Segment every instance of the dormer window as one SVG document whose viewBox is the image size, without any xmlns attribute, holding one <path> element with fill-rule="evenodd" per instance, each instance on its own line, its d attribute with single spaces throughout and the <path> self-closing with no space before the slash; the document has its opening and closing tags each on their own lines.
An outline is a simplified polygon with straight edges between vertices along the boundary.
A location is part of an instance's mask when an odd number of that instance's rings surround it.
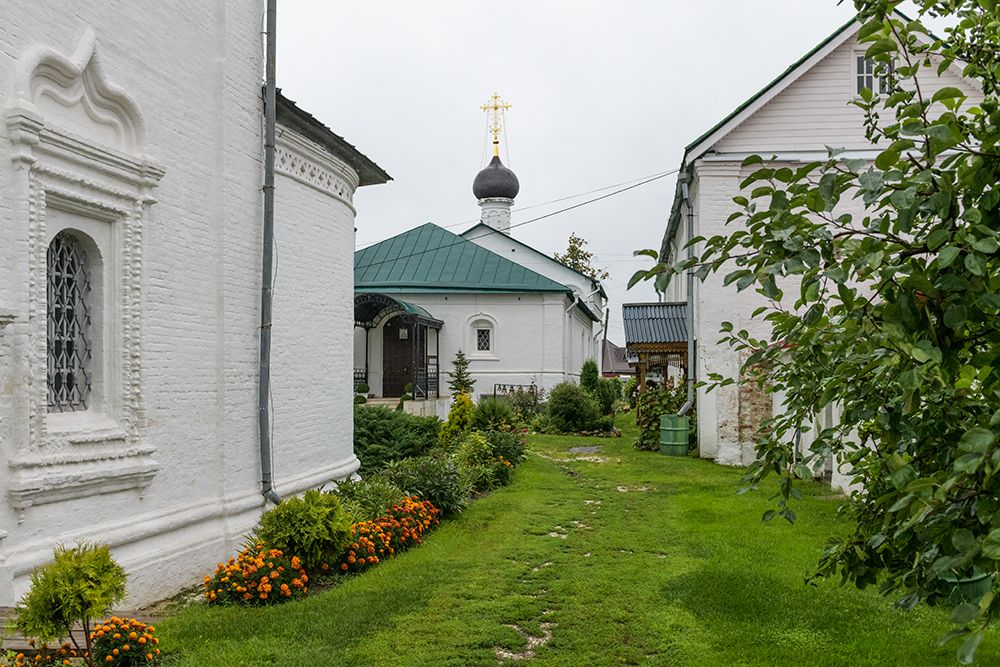
<svg viewBox="0 0 1000 667">
<path fill-rule="evenodd" d="M 880 66 L 874 59 L 867 57 L 863 54 L 856 55 L 856 93 L 860 95 L 863 90 L 867 89 L 880 94 L 888 94 L 890 85 L 885 66 Z M 887 69 L 891 71 L 891 66 Z"/>
</svg>

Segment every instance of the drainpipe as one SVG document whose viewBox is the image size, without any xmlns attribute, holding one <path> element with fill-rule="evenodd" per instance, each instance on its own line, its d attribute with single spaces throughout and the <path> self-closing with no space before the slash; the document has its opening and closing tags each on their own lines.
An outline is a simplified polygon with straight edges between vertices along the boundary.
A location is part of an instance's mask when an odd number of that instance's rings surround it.
<svg viewBox="0 0 1000 667">
<path fill-rule="evenodd" d="M 262 272 L 258 413 L 259 445 L 261 465 L 261 494 L 274 504 L 280 503 L 281 499 L 274 489 L 272 461 L 272 450 L 269 414 L 273 263 L 275 134 L 276 110 L 276 0 L 267 0 L 265 110 L 264 210 Z"/>
<path fill-rule="evenodd" d="M 680 417 L 686 415 L 695 404 L 694 333 L 694 298 L 695 270 L 692 266 L 687 269 L 687 302 L 686 306 L 687 332 L 687 400 L 678 413 Z M 691 179 L 690 171 L 683 171 L 678 178 L 681 185 L 682 195 L 687 211 L 687 236 L 688 242 L 687 257 L 690 262 L 694 257 L 694 247 L 690 242 L 694 237 L 694 216 L 689 194 L 688 184 Z"/>
</svg>

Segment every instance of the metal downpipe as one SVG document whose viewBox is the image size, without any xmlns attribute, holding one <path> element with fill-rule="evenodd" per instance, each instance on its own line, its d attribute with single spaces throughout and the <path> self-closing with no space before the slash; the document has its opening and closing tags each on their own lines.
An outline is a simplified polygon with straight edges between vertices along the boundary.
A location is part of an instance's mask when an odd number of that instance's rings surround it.
<svg viewBox="0 0 1000 667">
<path fill-rule="evenodd" d="M 694 365 L 695 361 L 694 338 L 694 299 L 695 271 L 694 267 L 689 266 L 687 273 L 686 315 L 687 325 L 687 400 L 678 412 L 679 416 L 684 416 L 695 406 L 695 372 Z M 687 211 L 687 237 L 688 241 L 687 256 L 689 263 L 694 257 L 694 247 L 690 242 L 694 237 L 694 215 L 689 196 L 688 183 L 690 179 L 690 173 L 685 171 L 678 177 L 681 183 L 682 195 Z"/>
<path fill-rule="evenodd" d="M 258 389 L 258 421 L 262 495 L 274 504 L 280 503 L 281 499 L 274 488 L 269 407 L 270 393 L 270 355 L 271 351 L 274 218 L 275 125 L 276 121 L 276 0 L 267 0 L 266 32 L 265 95 L 264 179 L 263 192 L 264 203 L 260 340 L 259 378 Z"/>
</svg>

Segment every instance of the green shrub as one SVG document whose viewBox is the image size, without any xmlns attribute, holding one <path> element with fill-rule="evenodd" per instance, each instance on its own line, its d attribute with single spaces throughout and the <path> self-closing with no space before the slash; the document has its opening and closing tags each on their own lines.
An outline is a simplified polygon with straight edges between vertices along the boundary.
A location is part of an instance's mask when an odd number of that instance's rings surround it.
<svg viewBox="0 0 1000 667">
<path fill-rule="evenodd" d="M 598 416 L 598 409 L 592 398 L 578 385 L 567 382 L 555 386 L 550 393 L 548 404 L 548 412 L 552 427 L 561 432 L 576 432 L 590 430 Z"/>
<path fill-rule="evenodd" d="M 621 383 L 616 380 L 605 378 L 598 378 L 597 382 L 593 390 L 590 392 L 597 404 L 600 414 L 605 415 L 613 415 L 616 409 L 621 396 Z"/>
<path fill-rule="evenodd" d="M 677 383 L 669 379 L 662 385 L 647 384 L 646 389 L 639 394 L 637 424 L 640 431 L 639 438 L 635 444 L 636 449 L 651 451 L 657 450 L 659 446 L 661 415 L 677 414 L 686 401 L 686 385 L 682 382 Z M 688 411 L 689 421 L 689 450 L 696 448 L 697 442 L 695 409 Z"/>
<path fill-rule="evenodd" d="M 385 514 L 394 505 L 401 503 L 406 495 L 400 488 L 381 475 L 373 475 L 360 480 L 342 480 L 331 492 L 339 497 L 344 505 L 354 517 L 356 521 L 364 521 L 373 520 Z"/>
<path fill-rule="evenodd" d="M 460 393 L 455 396 L 447 421 L 441 428 L 438 440 L 441 447 L 447 449 L 458 443 L 465 434 L 470 430 L 475 407 L 470 396 L 464 393 Z"/>
<path fill-rule="evenodd" d="M 529 422 L 537 415 L 544 412 L 544 391 L 539 390 L 533 382 L 530 388 L 526 388 L 518 387 L 506 395 L 507 400 L 509 401 L 515 412 L 517 420 L 521 422 Z"/>
<path fill-rule="evenodd" d="M 85 543 L 69 548 L 59 546 L 54 549 L 52 561 L 37 568 L 31 573 L 29 590 L 16 608 L 16 627 L 25 636 L 45 642 L 72 635 L 71 628 L 78 623 L 83 627 L 86 645 L 90 646 L 90 626 L 92 620 L 101 618 L 125 597 L 126 572 L 113 559 L 107 546 Z"/>
<path fill-rule="evenodd" d="M 582 365 L 580 377 L 580 386 L 589 393 L 593 393 L 597 387 L 599 376 L 597 365 L 594 359 L 587 359 Z"/>
<path fill-rule="evenodd" d="M 294 497 L 283 500 L 280 504 L 264 513 L 255 534 L 255 541 L 280 550 L 289 556 L 298 556 L 307 570 L 314 571 L 324 563 L 334 562 L 348 542 L 353 519 L 342 506 L 339 498 L 335 495 L 310 489 L 301 497 Z"/>
<path fill-rule="evenodd" d="M 388 480 L 409 496 L 417 496 L 430 502 L 445 515 L 451 515 L 460 512 L 465 506 L 467 490 L 454 463 L 445 457 L 424 456 L 392 462 L 386 466 L 383 473 Z"/>
<path fill-rule="evenodd" d="M 514 425 L 516 421 L 516 417 L 514 409 L 510 402 L 502 398 L 488 397 L 481 400 L 475 408 L 471 421 L 471 428 L 481 431 L 491 430 L 499 428 L 508 428 Z"/>
<path fill-rule="evenodd" d="M 501 431 L 491 431 L 484 434 L 489 443 L 494 454 L 502 457 L 514 465 L 517 465 L 525 460 L 526 456 L 526 441 L 523 432 L 511 430 L 503 430 Z"/>
<path fill-rule="evenodd" d="M 552 433 L 558 433 L 558 430 L 552 426 L 552 422 L 548 414 L 547 407 L 546 404 L 545 410 L 540 412 L 533 418 L 529 424 L 529 428 L 536 433 L 543 433 L 547 434 Z"/>
<path fill-rule="evenodd" d="M 437 445 L 441 422 L 435 417 L 419 417 L 396 411 L 383 407 L 359 407 L 354 409 L 354 450 L 362 465 L 362 471 L 368 473 L 378 470 L 390 461 L 424 454 Z"/>
<path fill-rule="evenodd" d="M 472 492 L 479 493 L 495 489 L 507 484 L 511 480 L 513 469 L 513 463 L 495 452 L 490 442 L 482 433 L 470 433 L 463 440 L 454 453 L 453 457 L 465 483 Z"/>
<path fill-rule="evenodd" d="M 606 433 L 608 433 L 614 430 L 614 419 L 612 415 L 600 415 L 594 422 L 591 428 L 591 431 Z"/>
<path fill-rule="evenodd" d="M 628 379 L 624 389 L 624 397 L 628 404 L 633 411 L 636 407 L 638 398 L 638 382 L 637 378 L 633 376 Z"/>
</svg>

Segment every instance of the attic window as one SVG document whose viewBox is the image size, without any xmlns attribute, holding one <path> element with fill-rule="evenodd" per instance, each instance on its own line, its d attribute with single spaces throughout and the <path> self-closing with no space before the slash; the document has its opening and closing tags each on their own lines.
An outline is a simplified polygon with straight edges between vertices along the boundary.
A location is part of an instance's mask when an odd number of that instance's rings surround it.
<svg viewBox="0 0 1000 667">
<path fill-rule="evenodd" d="M 881 66 L 872 59 L 862 54 L 856 55 L 856 93 L 861 94 L 863 90 L 868 89 L 876 92 L 876 79 L 877 81 L 879 94 L 885 94 L 889 92 L 889 80 L 884 65 Z M 888 69 L 891 73 L 891 64 Z"/>
</svg>

